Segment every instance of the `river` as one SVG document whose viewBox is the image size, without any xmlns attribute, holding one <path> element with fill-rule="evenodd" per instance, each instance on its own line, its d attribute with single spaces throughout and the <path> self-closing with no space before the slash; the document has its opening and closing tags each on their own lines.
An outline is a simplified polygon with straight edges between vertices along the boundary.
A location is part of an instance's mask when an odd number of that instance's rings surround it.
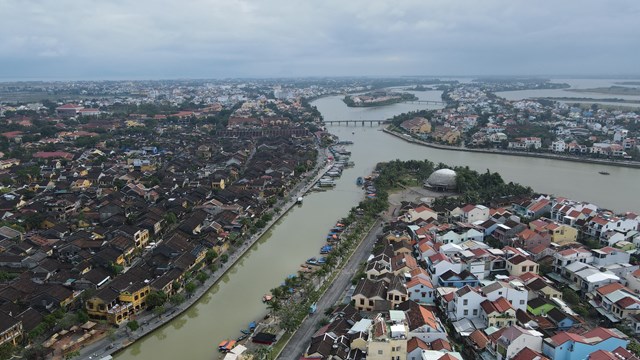
<svg viewBox="0 0 640 360">
<path fill-rule="evenodd" d="M 350 148 L 355 167 L 346 169 L 333 190 L 320 193 L 311 193 L 305 196 L 303 205 L 295 207 L 274 226 L 226 276 L 189 310 L 160 329 L 115 356 L 116 360 L 143 359 L 176 359 L 182 357 L 196 360 L 217 358 L 216 346 L 223 339 L 237 337 L 249 322 L 262 318 L 267 310 L 260 300 L 263 294 L 280 284 L 287 275 L 294 273 L 307 258 L 317 256 L 329 228 L 363 197 L 363 193 L 355 184 L 356 177 L 369 174 L 377 162 L 398 159 L 423 159 L 455 165 L 468 166 L 479 171 L 491 170 L 500 172 L 505 180 L 519 182 L 532 187 L 538 191 L 589 201 L 619 211 L 639 211 L 640 170 L 553 160 L 438 150 L 409 143 L 380 131 L 378 126 L 349 125 L 333 126 L 328 129 L 344 140 L 351 140 L 355 143 Z M 384 107 L 364 108 L 347 108 L 339 96 L 321 98 L 314 102 L 326 120 L 385 119 L 399 113 L 428 107 L 416 104 L 396 104 Z M 440 100 L 440 91 L 414 92 L 422 100 Z M 598 175 L 601 170 L 611 172 L 610 176 Z"/>
</svg>

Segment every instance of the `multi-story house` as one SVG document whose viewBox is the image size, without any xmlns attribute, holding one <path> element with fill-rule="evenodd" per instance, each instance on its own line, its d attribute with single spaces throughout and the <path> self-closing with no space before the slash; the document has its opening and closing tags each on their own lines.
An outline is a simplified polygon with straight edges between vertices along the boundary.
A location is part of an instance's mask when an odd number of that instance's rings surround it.
<svg viewBox="0 0 640 360">
<path fill-rule="evenodd" d="M 512 325 L 512 326 L 504 328 L 493 334 L 490 338 L 492 341 L 492 346 L 488 349 L 493 352 L 498 360 L 509 360 L 514 358 L 516 354 L 526 348 L 539 352 L 542 352 L 542 347 L 543 335 L 539 332 L 534 330 L 526 329 L 517 325 Z"/>
<path fill-rule="evenodd" d="M 607 246 L 600 249 L 592 250 L 593 258 L 593 265 L 597 267 L 602 267 L 614 264 L 629 263 L 630 258 L 630 254 L 627 252 Z"/>
<path fill-rule="evenodd" d="M 466 223 L 474 223 L 479 221 L 483 222 L 489 219 L 490 215 L 489 208 L 483 205 L 467 205 L 461 209 L 461 220 Z"/>
<path fill-rule="evenodd" d="M 23 325 L 22 321 L 11 316 L 0 310 L 0 345 L 9 344 L 16 346 L 22 338 L 23 334 Z"/>
<path fill-rule="evenodd" d="M 367 279 L 363 279 L 358 282 L 351 298 L 356 308 L 361 311 L 372 311 L 376 307 L 376 303 L 383 301 L 386 301 L 386 297 L 387 285 L 385 281 L 374 281 Z"/>
<path fill-rule="evenodd" d="M 515 276 L 520 276 L 525 273 L 530 272 L 537 274 L 539 270 L 539 265 L 535 262 L 527 258 L 522 255 L 516 255 L 507 259 L 506 268 L 510 275 Z"/>
<path fill-rule="evenodd" d="M 430 280 L 419 276 L 413 276 L 406 284 L 406 289 L 408 294 L 409 300 L 411 300 L 421 304 L 426 304 L 433 305 L 435 297 L 435 292 L 434 287 Z"/>
<path fill-rule="evenodd" d="M 481 288 L 480 291 L 489 301 L 495 301 L 501 297 L 505 298 L 514 309 L 526 311 L 527 308 L 528 292 L 523 283 L 519 281 L 513 280 L 509 282 L 496 281 Z"/>
<path fill-rule="evenodd" d="M 596 289 L 593 294 L 593 298 L 590 302 L 592 306 L 611 320 L 623 321 L 633 316 L 640 314 L 640 296 L 630 289 L 619 283 L 612 283 Z"/>
<path fill-rule="evenodd" d="M 487 299 L 477 290 L 470 286 L 466 286 L 455 291 L 452 301 L 453 306 L 449 315 L 449 320 L 454 321 L 465 318 L 479 317 L 480 306 L 481 302 Z"/>
<path fill-rule="evenodd" d="M 493 301 L 487 299 L 480 304 L 480 317 L 483 321 L 486 327 L 495 327 L 499 328 L 512 325 L 516 323 L 516 311 L 504 297 L 501 297 Z"/>
<path fill-rule="evenodd" d="M 544 355 L 554 360 L 581 360 L 587 358 L 588 355 L 599 350 L 612 351 L 618 347 L 622 347 L 626 349 L 628 342 L 628 337 L 616 329 L 611 329 L 599 327 L 580 335 L 567 332 L 561 332 L 551 337 L 544 340 L 542 351 Z"/>
<path fill-rule="evenodd" d="M 432 311 L 412 301 L 407 301 L 396 308 L 405 312 L 407 323 L 408 324 L 409 338 L 417 338 L 427 343 L 431 343 L 437 340 L 447 340 L 447 334 L 445 328 L 441 322 Z"/>
<path fill-rule="evenodd" d="M 554 272 L 561 273 L 563 269 L 567 266 L 572 263 L 577 262 L 585 264 L 589 264 L 593 263 L 594 257 L 592 252 L 584 248 L 572 248 L 564 250 L 558 252 L 553 255 L 554 260 L 553 265 Z"/>
<path fill-rule="evenodd" d="M 391 359 L 398 360 L 406 360 L 407 352 L 407 348 L 408 328 L 405 322 L 391 322 L 387 323 L 382 316 L 378 316 L 374 320 L 369 332 L 367 347 L 367 359 L 378 360 L 387 360 Z"/>
<path fill-rule="evenodd" d="M 432 283 L 438 283 L 440 276 L 446 272 L 450 270 L 459 274 L 462 270 L 462 266 L 461 262 L 457 259 L 453 259 L 443 254 L 439 253 L 428 258 L 427 259 L 427 270 L 431 278 Z"/>
</svg>

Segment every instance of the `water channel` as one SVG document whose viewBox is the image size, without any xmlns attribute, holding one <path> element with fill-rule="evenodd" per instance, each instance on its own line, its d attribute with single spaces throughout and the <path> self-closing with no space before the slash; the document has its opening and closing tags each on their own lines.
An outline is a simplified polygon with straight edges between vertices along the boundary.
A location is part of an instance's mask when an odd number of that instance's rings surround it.
<svg viewBox="0 0 640 360">
<path fill-rule="evenodd" d="M 304 204 L 293 209 L 272 228 L 237 265 L 192 308 L 152 334 L 140 340 L 116 356 L 116 360 L 141 359 L 174 359 L 184 357 L 197 360 L 218 358 L 216 346 L 223 339 L 236 338 L 249 322 L 262 318 L 267 310 L 260 300 L 264 293 L 279 285 L 286 276 L 296 272 L 300 264 L 310 257 L 317 256 L 329 228 L 363 197 L 363 192 L 354 185 L 356 177 L 369 174 L 377 162 L 396 159 L 428 159 L 453 165 L 465 165 L 480 171 L 488 169 L 500 172 L 505 179 L 528 185 L 539 191 L 589 201 L 619 211 L 640 211 L 640 170 L 551 160 L 439 150 L 411 144 L 384 133 L 376 126 L 330 126 L 330 131 L 344 140 L 352 140 L 355 144 L 350 147 L 355 167 L 346 169 L 333 190 L 320 193 L 310 193 L 304 199 Z M 326 120 L 368 120 L 385 119 L 396 114 L 427 107 L 414 104 L 398 104 L 377 108 L 348 108 L 342 102 L 340 96 L 321 98 L 314 102 Z M 415 92 L 421 100 L 440 100 L 440 91 Z M 598 175 L 601 170 L 611 172 L 610 176 Z"/>
</svg>

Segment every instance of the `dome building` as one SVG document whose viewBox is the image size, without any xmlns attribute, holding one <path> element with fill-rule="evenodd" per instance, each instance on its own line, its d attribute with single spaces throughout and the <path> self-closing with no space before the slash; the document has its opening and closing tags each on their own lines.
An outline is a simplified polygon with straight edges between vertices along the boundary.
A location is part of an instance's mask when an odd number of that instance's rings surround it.
<svg viewBox="0 0 640 360">
<path fill-rule="evenodd" d="M 449 169 L 441 169 L 432 173 L 429 177 L 425 182 L 424 187 L 433 189 L 437 191 L 445 191 L 454 190 L 456 187 L 456 171 Z"/>
</svg>

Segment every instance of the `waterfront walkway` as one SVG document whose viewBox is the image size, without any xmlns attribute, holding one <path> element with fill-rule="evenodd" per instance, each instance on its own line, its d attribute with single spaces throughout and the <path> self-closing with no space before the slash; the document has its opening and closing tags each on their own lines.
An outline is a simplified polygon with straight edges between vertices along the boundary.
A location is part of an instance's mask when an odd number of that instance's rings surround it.
<svg viewBox="0 0 640 360">
<path fill-rule="evenodd" d="M 292 189 L 286 202 L 282 204 L 276 204 L 274 208 L 280 207 L 280 212 L 274 215 L 272 219 L 265 227 L 245 241 L 242 245 L 229 255 L 228 261 L 224 263 L 200 286 L 181 304 L 173 307 L 169 307 L 164 315 L 157 315 L 150 311 L 146 311 L 137 315 L 135 319 L 141 327 L 137 331 L 132 331 L 125 325 L 115 329 L 115 333 L 88 344 L 80 349 L 80 359 L 100 359 L 105 356 L 116 353 L 131 345 L 137 340 L 145 336 L 174 319 L 192 306 L 215 285 L 274 224 L 292 208 L 296 205 L 297 198 L 307 193 L 315 184 L 332 167 L 328 162 L 328 153 L 319 149 L 320 153 L 316 167 L 312 172 L 317 174 L 310 179 L 303 180 Z M 61 354 L 54 354 L 54 359 L 62 358 Z"/>
</svg>

